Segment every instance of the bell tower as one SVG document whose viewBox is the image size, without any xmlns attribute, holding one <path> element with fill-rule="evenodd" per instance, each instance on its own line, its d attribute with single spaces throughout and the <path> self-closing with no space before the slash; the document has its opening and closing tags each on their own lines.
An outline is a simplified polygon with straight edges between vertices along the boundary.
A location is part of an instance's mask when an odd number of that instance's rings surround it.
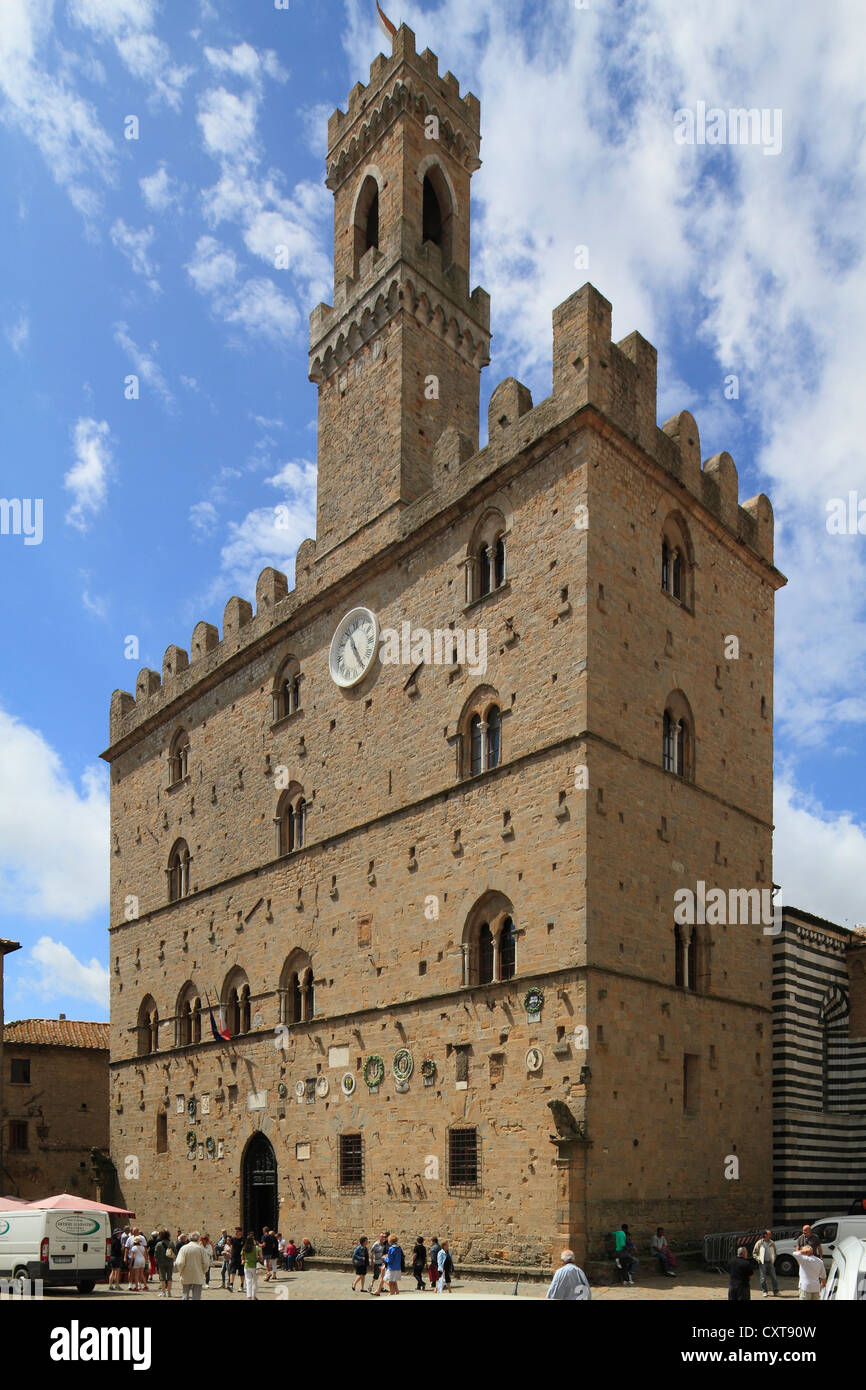
<svg viewBox="0 0 866 1390">
<path fill-rule="evenodd" d="M 416 55 L 414 33 L 404 25 L 394 34 L 392 58 L 380 54 L 371 65 L 369 85 L 358 84 L 350 91 L 347 112 L 336 110 L 329 120 L 326 184 L 334 194 L 334 303 L 316 307 L 310 318 L 310 378 L 319 389 L 317 548 L 327 551 L 364 526 L 427 493 L 436 483 L 435 447 L 444 430 L 453 428 L 468 441 L 463 455 L 478 448 L 480 370 L 489 360 L 489 297 L 480 287 L 469 293 L 471 175 L 479 166 L 480 107 L 472 93 L 462 97 L 452 73 L 439 77 L 437 57 L 428 50 Z"/>
</svg>

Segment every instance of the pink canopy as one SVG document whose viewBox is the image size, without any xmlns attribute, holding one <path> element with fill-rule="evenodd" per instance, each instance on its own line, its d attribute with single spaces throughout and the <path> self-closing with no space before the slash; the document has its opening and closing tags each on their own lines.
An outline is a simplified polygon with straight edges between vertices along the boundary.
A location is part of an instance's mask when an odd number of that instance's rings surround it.
<svg viewBox="0 0 866 1390">
<path fill-rule="evenodd" d="M 116 1215 L 133 1216 L 134 1211 L 110 1205 L 106 1203 L 100 1203 L 65 1193 L 55 1195 L 38 1201 L 34 1201 L 24 1204 L 30 1209 L 50 1209 L 55 1210 L 103 1212 Z"/>
<path fill-rule="evenodd" d="M 6 1211 L 18 1209 L 28 1205 L 25 1199 L 18 1199 L 10 1197 L 4 1197 L 0 1196 L 0 1211 Z"/>
</svg>

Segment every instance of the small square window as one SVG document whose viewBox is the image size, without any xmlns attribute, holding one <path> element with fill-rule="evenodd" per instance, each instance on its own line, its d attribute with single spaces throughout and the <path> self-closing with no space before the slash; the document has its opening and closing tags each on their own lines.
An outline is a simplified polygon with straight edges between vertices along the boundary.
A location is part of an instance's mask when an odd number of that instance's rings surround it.
<svg viewBox="0 0 866 1390">
<path fill-rule="evenodd" d="M 10 1063 L 10 1081 L 14 1084 L 30 1084 L 30 1059 L 11 1058 Z"/>
</svg>

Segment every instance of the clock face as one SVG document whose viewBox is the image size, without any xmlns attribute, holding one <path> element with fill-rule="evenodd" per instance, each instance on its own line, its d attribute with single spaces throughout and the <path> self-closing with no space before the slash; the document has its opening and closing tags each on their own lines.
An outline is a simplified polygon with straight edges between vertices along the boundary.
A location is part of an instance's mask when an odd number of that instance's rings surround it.
<svg viewBox="0 0 866 1390">
<path fill-rule="evenodd" d="M 362 680 L 373 662 L 378 638 L 378 624 L 375 615 L 367 608 L 359 607 L 350 611 L 338 625 L 331 643 L 329 658 L 329 667 L 332 678 L 337 685 L 343 688 L 350 688 Z"/>
</svg>

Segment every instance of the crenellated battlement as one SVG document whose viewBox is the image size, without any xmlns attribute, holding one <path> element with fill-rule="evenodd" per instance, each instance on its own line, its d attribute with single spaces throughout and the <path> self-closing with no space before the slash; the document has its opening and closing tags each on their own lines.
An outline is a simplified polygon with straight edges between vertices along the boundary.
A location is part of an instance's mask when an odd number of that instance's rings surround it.
<svg viewBox="0 0 866 1390">
<path fill-rule="evenodd" d="M 356 162 L 347 146 L 353 144 L 358 149 L 376 139 L 383 122 L 387 123 L 393 105 L 409 100 L 417 103 L 421 118 L 432 112 L 439 117 L 445 139 L 449 141 L 461 138 L 468 152 L 476 152 L 480 138 L 480 102 L 471 92 L 461 98 L 459 82 L 450 71 L 440 78 L 437 55 L 428 48 L 421 55 L 416 52 L 414 32 L 403 24 L 394 36 L 391 58 L 381 53 L 371 63 L 369 84 L 356 83 L 349 94 L 347 110 L 335 109 L 328 121 L 328 187 L 332 186 L 332 170 L 338 172 L 341 165 L 340 151 L 348 158 L 350 167 Z M 366 138 L 361 132 L 364 127 L 367 131 Z"/>
<path fill-rule="evenodd" d="M 553 395 L 575 406 L 593 404 L 673 476 L 721 523 L 769 564 L 773 563 L 773 511 L 768 498 L 762 493 L 740 505 L 737 468 L 730 454 L 722 452 L 702 462 L 698 426 L 689 411 L 681 411 L 659 428 L 657 424 L 657 356 L 655 348 L 635 331 L 615 345 L 611 338 L 611 304 L 588 282 L 553 311 Z"/>
</svg>

